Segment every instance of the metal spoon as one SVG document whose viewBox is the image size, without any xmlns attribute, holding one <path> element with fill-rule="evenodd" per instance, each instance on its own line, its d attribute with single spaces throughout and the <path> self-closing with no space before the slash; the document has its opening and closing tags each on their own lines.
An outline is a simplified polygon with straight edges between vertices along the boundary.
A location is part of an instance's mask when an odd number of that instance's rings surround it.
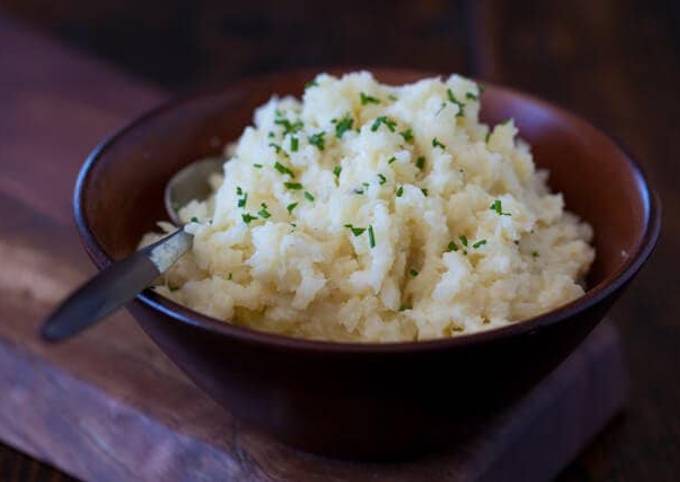
<svg viewBox="0 0 680 482">
<path fill-rule="evenodd" d="M 169 269 L 192 246 L 193 236 L 180 227 L 177 231 L 121 260 L 115 262 L 87 282 L 66 299 L 49 317 L 42 326 L 41 333 L 44 339 L 50 341 L 60 341 L 76 334 L 94 324 L 123 306 L 133 299 L 159 276 Z M 220 172 L 224 161 L 220 159 L 210 158 L 193 163 L 176 173 L 167 184 L 164 193 L 164 201 L 167 213 L 175 225 L 182 226 L 177 210 L 193 199 L 201 200 L 207 198 L 212 191 L 208 181 L 211 174 Z"/>
</svg>

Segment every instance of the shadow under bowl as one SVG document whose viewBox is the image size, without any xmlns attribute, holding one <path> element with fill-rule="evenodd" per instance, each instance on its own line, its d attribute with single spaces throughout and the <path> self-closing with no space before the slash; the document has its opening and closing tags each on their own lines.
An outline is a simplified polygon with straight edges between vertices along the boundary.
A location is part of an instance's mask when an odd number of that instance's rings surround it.
<svg viewBox="0 0 680 482">
<path fill-rule="evenodd" d="M 482 121 L 495 123 L 514 118 L 522 137 L 531 144 L 536 164 L 550 170 L 550 188 L 563 193 L 567 207 L 594 226 L 597 257 L 589 276 L 589 289 L 583 297 L 549 313 L 495 330 L 448 339 L 419 342 L 380 344 L 335 343 L 295 339 L 234 326 L 199 314 L 146 290 L 128 308 L 149 336 L 201 388 L 240 419 L 292 445 L 313 452 L 342 457 L 387 458 L 424 451 L 464 435 L 475 421 L 515 400 L 562 361 L 595 326 L 650 255 L 660 230 L 660 206 L 638 165 L 617 144 L 587 122 L 553 105 L 505 88 L 489 85 L 483 95 Z M 250 122 L 253 110 L 275 93 L 301 95 L 304 85 L 316 72 L 304 70 L 239 82 L 220 90 L 169 103 L 145 115 L 97 147 L 84 164 L 75 189 L 74 206 L 78 229 L 89 255 L 100 269 L 134 251 L 143 234 L 155 228 L 155 221 L 166 217 L 163 207 L 163 188 L 171 176 L 185 165 L 200 158 L 220 154 L 225 143 L 236 139 Z M 432 74 L 424 72 L 376 68 L 374 75 L 384 83 L 403 84 Z"/>
</svg>

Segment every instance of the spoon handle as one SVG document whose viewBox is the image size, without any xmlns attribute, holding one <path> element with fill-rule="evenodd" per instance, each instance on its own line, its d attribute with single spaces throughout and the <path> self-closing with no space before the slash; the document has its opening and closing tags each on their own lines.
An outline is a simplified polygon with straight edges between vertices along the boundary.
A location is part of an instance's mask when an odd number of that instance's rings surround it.
<svg viewBox="0 0 680 482">
<path fill-rule="evenodd" d="M 136 252 L 127 258 L 113 263 L 79 288 L 60 305 L 43 324 L 41 333 L 46 341 L 60 341 L 80 332 L 118 309 L 133 299 L 179 259 L 192 245 L 193 236 L 180 229 L 174 233 Z"/>
</svg>

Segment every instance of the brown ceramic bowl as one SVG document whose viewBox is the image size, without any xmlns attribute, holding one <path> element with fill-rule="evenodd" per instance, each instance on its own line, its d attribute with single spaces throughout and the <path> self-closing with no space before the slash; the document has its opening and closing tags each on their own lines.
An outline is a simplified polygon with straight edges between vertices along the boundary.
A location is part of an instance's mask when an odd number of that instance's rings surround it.
<svg viewBox="0 0 680 482">
<path fill-rule="evenodd" d="M 483 98 L 482 120 L 493 123 L 514 117 L 522 137 L 531 143 L 537 164 L 550 169 L 550 187 L 564 193 L 567 206 L 594 226 L 597 254 L 585 296 L 558 309 L 526 321 L 490 331 L 434 341 L 382 344 L 365 344 L 310 341 L 254 331 L 206 317 L 163 298 L 147 289 L 128 308 L 146 332 L 179 367 L 198 385 L 234 415 L 288 443 L 313 452 L 339 456 L 386 457 L 423 450 L 464 434 L 473 421 L 510 402 L 552 370 L 597 324 L 650 255 L 660 230 L 660 206 L 637 163 L 608 137 L 583 120 L 553 105 L 502 87 L 488 86 Z M 274 94 L 299 94 L 315 72 L 301 71 L 239 82 L 219 91 L 174 102 L 153 110 L 98 146 L 87 160 L 80 173 L 74 197 L 76 222 L 88 253 L 100 269 L 133 252 L 143 233 L 153 229 L 156 220 L 165 218 L 162 199 L 164 183 L 183 166 L 199 158 L 219 153 L 227 141 L 235 140 L 250 121 L 253 109 Z M 400 84 L 430 75 L 422 72 L 378 69 L 373 71 L 382 82 Z"/>
</svg>

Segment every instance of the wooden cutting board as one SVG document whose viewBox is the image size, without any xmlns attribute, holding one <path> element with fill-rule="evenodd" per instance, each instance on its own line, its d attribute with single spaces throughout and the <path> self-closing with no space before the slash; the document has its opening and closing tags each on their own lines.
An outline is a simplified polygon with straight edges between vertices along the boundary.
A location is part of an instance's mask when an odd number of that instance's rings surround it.
<svg viewBox="0 0 680 482">
<path fill-rule="evenodd" d="M 625 377 L 618 334 L 611 324 L 603 323 L 567 361 L 517 404 L 498 414 L 465 442 L 428 457 L 389 464 L 363 464 L 330 460 L 298 452 L 244 427 L 190 383 L 149 340 L 126 313 L 116 314 L 111 321 L 61 346 L 45 346 L 36 335 L 40 322 L 58 300 L 93 273 L 72 226 L 70 200 L 77 169 L 90 149 L 103 137 L 164 98 L 163 93 L 113 70 L 110 66 L 66 49 L 0 16 L 0 45 L 13 47 L 0 49 L 0 102 L 4 112 L 0 119 L 0 256 L 0 439 L 79 478 L 96 481 L 283 480 L 302 481 L 353 480 L 544 480 L 557 474 L 624 405 Z"/>
</svg>

